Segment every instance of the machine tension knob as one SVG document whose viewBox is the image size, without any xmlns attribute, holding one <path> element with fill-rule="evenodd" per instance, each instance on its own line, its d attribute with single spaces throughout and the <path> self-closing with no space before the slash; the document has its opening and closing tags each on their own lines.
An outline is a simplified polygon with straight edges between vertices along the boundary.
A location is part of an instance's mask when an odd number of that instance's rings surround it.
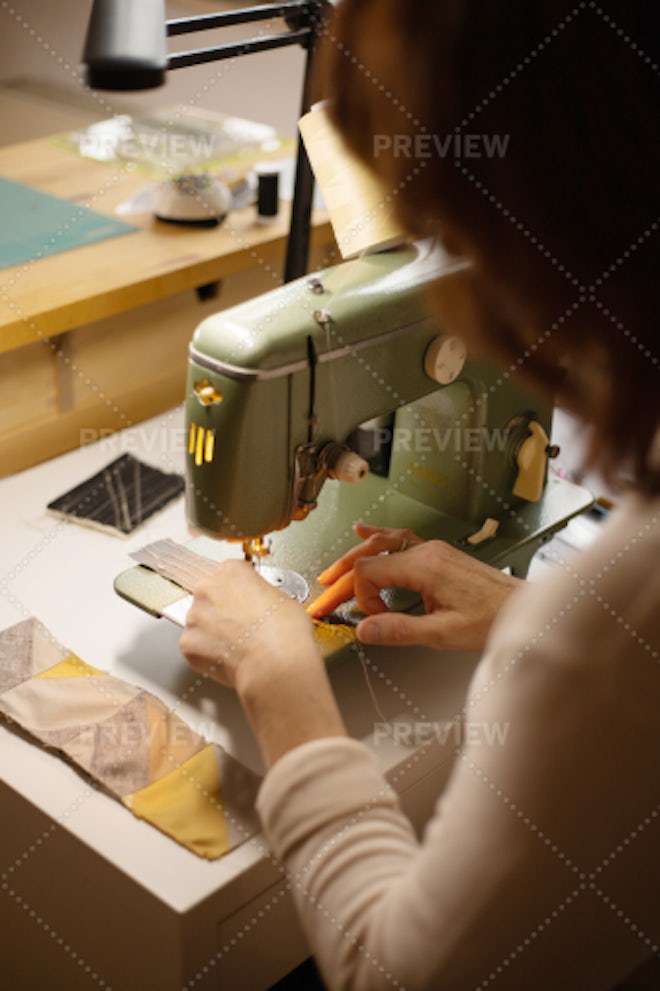
<svg viewBox="0 0 660 991">
<path fill-rule="evenodd" d="M 344 444 L 339 444 L 335 441 L 330 441 L 319 453 L 318 466 L 325 465 L 325 473 L 328 478 L 335 478 L 342 482 L 349 482 L 353 484 L 360 482 L 369 475 L 369 462 Z"/>
<path fill-rule="evenodd" d="M 338 455 L 331 465 L 329 472 L 330 477 L 353 484 L 360 482 L 366 477 L 369 472 L 369 467 L 368 462 L 355 452 L 350 450 L 343 450 Z"/>
<path fill-rule="evenodd" d="M 467 355 L 466 348 L 462 340 L 456 336 L 441 334 L 432 340 L 426 350 L 424 358 L 424 370 L 431 379 L 442 385 L 447 385 L 454 381 L 462 371 Z"/>
</svg>

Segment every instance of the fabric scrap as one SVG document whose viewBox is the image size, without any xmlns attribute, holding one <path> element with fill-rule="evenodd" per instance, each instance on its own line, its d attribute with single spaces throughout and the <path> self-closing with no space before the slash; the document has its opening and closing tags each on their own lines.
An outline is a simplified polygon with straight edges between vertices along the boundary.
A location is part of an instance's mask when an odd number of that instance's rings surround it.
<svg viewBox="0 0 660 991">
<path fill-rule="evenodd" d="M 185 486 L 183 477 L 174 473 L 165 473 L 126 453 L 106 466 L 100 471 L 62 495 L 48 503 L 47 507 L 50 511 L 74 521 L 120 535 L 129 534 L 172 500 L 183 493 Z"/>
<path fill-rule="evenodd" d="M 0 715 L 24 728 L 35 740 L 61 754 L 136 815 L 199 856 L 214 860 L 254 835 L 261 827 L 254 806 L 261 779 L 218 745 L 207 742 L 155 696 L 90 665 L 58 643 L 41 623 L 32 617 L 0 633 Z"/>
<path fill-rule="evenodd" d="M 215 860 L 229 850 L 229 841 L 214 746 L 210 745 L 162 778 L 132 794 L 124 796 L 122 801 L 137 817 L 145 819 L 165 833 L 188 847 L 200 856 Z"/>
</svg>

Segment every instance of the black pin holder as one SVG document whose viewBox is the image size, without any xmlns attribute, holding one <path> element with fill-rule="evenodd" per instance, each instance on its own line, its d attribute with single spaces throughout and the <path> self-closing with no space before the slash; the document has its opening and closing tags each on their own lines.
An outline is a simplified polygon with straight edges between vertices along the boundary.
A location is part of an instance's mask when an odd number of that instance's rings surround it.
<svg viewBox="0 0 660 991">
<path fill-rule="evenodd" d="M 164 84 L 166 71 L 296 45 L 302 46 L 306 51 L 300 117 L 310 109 L 312 64 L 326 0 L 298 0 L 166 21 L 164 0 L 94 0 L 89 23 L 83 58 L 87 71 L 87 84 L 94 89 L 127 91 L 154 88 Z M 293 199 L 283 281 L 288 282 L 305 274 L 307 270 L 314 178 L 304 144 L 299 136 Z M 283 17 L 287 31 L 242 41 L 170 54 L 166 50 L 167 37 Z"/>
</svg>

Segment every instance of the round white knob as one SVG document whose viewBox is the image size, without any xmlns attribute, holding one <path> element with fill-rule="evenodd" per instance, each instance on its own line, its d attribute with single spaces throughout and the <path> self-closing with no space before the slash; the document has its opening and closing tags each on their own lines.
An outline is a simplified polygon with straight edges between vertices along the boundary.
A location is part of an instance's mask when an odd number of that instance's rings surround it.
<svg viewBox="0 0 660 991">
<path fill-rule="evenodd" d="M 455 336 L 442 334 L 435 338 L 427 348 L 424 359 L 424 368 L 427 375 L 439 384 L 446 385 L 454 381 L 462 371 L 467 355 L 466 348 L 462 340 Z"/>
<path fill-rule="evenodd" d="M 369 472 L 369 465 L 364 459 L 353 451 L 347 450 L 340 454 L 332 468 L 332 475 L 336 478 L 343 482 L 356 483 L 361 481 L 366 477 Z"/>
</svg>

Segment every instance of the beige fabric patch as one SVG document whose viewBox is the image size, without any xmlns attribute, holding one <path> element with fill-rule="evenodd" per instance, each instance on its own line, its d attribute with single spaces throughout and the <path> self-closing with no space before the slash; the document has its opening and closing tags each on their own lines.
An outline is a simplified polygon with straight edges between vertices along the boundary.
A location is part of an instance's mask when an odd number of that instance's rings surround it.
<svg viewBox="0 0 660 991">
<path fill-rule="evenodd" d="M 39 738 L 41 731 L 56 731 L 103 721 L 111 716 L 139 693 L 140 689 L 106 675 L 92 678 L 45 679 L 33 678 L 0 695 L 0 711 Z"/>
<path fill-rule="evenodd" d="M 107 719 L 89 727 L 73 740 L 63 745 L 62 749 L 72 760 L 117 797 L 146 786 L 150 782 L 149 751 L 149 728 L 147 723 L 145 693 L 140 693 Z"/>
<path fill-rule="evenodd" d="M 0 695 L 44 670 L 53 666 L 66 657 L 69 652 L 56 641 L 45 627 L 34 618 L 30 618 L 6 630 L 0 637 Z"/>
</svg>

